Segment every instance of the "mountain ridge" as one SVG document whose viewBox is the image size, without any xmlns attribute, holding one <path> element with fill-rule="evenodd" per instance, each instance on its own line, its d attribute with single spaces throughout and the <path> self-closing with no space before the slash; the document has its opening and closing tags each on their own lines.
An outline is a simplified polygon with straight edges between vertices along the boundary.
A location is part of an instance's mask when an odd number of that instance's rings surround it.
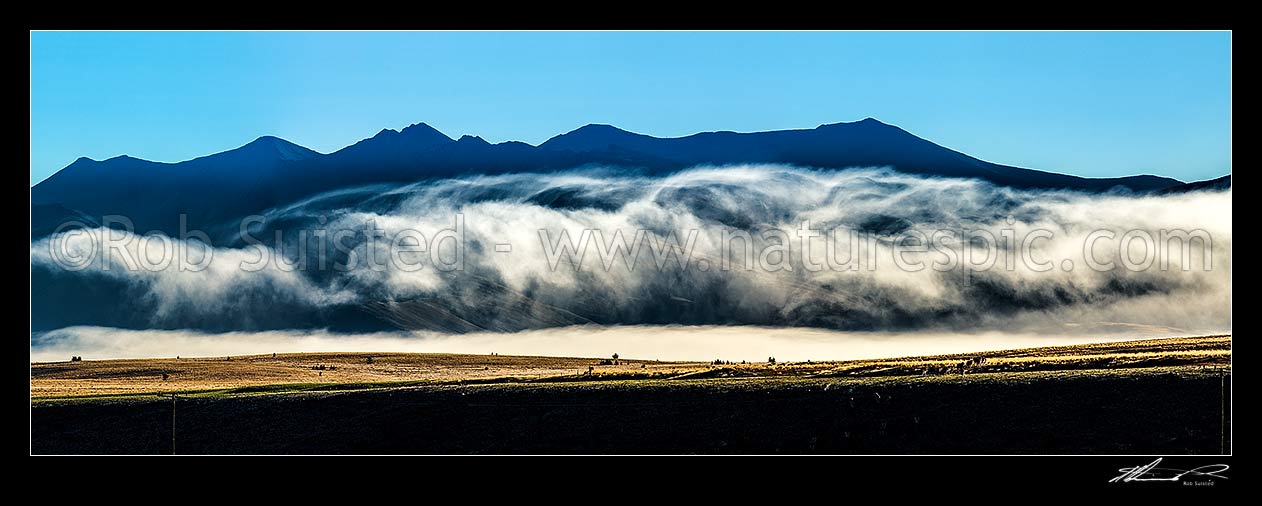
<svg viewBox="0 0 1262 506">
<path fill-rule="evenodd" d="M 251 214 L 309 195 L 352 186 L 382 183 L 404 183 L 461 175 L 548 172 L 593 166 L 619 167 L 651 175 L 668 173 L 699 165 L 780 164 L 816 168 L 886 167 L 901 172 L 922 176 L 983 179 L 997 185 L 1028 189 L 1153 192 L 1184 185 L 1176 179 L 1147 175 L 1112 178 L 1090 178 L 991 163 L 942 146 L 870 117 L 859 121 L 823 124 L 814 128 L 757 132 L 705 131 L 681 137 L 654 137 L 599 123 L 585 125 L 535 145 L 514 141 L 493 144 L 478 136 L 466 135 L 454 139 L 422 121 L 397 130 L 387 129 L 326 155 L 274 136 L 265 135 L 235 149 L 174 163 L 155 162 L 124 155 L 101 161 L 80 158 L 30 189 L 32 204 L 54 204 L 89 215 L 124 214 L 137 221 L 137 226 L 166 231 L 175 230 L 179 213 L 185 214 L 191 226 Z"/>
</svg>

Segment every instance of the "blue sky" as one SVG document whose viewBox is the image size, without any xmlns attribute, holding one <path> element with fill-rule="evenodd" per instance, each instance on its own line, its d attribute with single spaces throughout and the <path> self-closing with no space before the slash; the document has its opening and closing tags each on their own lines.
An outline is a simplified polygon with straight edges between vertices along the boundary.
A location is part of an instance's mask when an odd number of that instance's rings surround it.
<svg viewBox="0 0 1262 506">
<path fill-rule="evenodd" d="M 453 137 L 477 134 L 492 142 L 519 140 L 535 144 L 588 123 L 606 123 L 655 136 L 676 136 L 710 130 L 751 131 L 794 128 L 873 117 L 943 145 L 989 161 L 1088 176 L 1118 176 L 1149 172 L 1193 181 L 1227 174 L 1231 166 L 1231 34 L 1222 32 L 1025 33 L 879 32 L 739 33 L 693 32 L 326 33 L 36 32 L 31 34 L 31 181 L 32 185 L 81 156 L 102 159 L 122 154 L 158 161 L 178 161 L 237 147 L 261 135 L 275 135 L 322 152 L 333 151 L 380 131 L 424 121 Z"/>
</svg>

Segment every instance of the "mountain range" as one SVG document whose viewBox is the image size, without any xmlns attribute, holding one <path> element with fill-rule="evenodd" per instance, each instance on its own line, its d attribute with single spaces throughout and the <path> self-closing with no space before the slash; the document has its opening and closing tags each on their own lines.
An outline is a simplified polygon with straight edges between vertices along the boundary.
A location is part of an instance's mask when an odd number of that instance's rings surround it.
<svg viewBox="0 0 1262 506">
<path fill-rule="evenodd" d="M 477 136 L 450 137 L 422 122 L 397 131 L 389 129 L 337 151 L 325 155 L 276 137 L 264 136 L 236 149 L 177 163 L 152 162 L 124 155 L 100 161 L 83 157 L 31 188 L 33 238 L 48 234 L 63 220 L 85 216 L 123 215 L 133 220 L 137 230 L 179 231 L 179 214 L 187 215 L 187 228 L 208 227 L 318 193 L 373 183 L 402 183 L 464 175 L 545 172 L 587 167 L 616 167 L 656 175 L 700 165 L 771 163 L 817 168 L 887 167 L 903 173 L 937 177 L 974 178 L 1013 188 L 1086 191 L 1173 192 L 1196 189 L 1172 178 L 1148 175 L 1113 178 L 1088 178 L 990 163 L 930 142 L 895 126 L 871 119 L 822 125 L 817 128 L 746 133 L 724 131 L 699 133 L 679 138 L 659 138 L 625 131 L 609 125 L 590 124 L 550 139 L 537 146 L 515 141 L 492 144 Z"/>
</svg>

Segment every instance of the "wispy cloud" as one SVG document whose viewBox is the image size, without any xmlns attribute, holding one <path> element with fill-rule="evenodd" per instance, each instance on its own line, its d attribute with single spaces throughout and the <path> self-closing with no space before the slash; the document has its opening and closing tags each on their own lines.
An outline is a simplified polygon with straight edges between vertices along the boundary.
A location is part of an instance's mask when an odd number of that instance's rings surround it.
<svg viewBox="0 0 1262 506">
<path fill-rule="evenodd" d="M 37 289 L 32 303 L 73 312 L 76 304 L 104 304 L 115 309 L 101 321 L 58 322 L 57 315 L 46 317 L 45 329 L 70 324 L 250 331 L 276 329 L 431 330 L 441 332 L 506 332 L 581 324 L 662 324 L 796 326 L 855 331 L 1020 332 L 1035 330 L 1075 333 L 1091 322 L 1155 326 L 1192 332 L 1230 329 L 1231 192 L 1159 196 L 1020 191 L 969 180 L 927 179 L 878 170 L 817 171 L 775 165 L 696 169 L 656 179 L 606 170 L 539 175 L 478 176 L 316 196 L 272 211 L 249 233 L 267 245 L 220 244 L 208 268 L 196 272 L 135 270 L 97 264 L 76 272 L 59 268 L 50 252 L 52 237 L 31 244 L 32 267 L 42 283 L 113 283 L 139 295 L 78 301 L 73 294 Z M 726 252 L 725 233 L 744 230 L 763 249 L 777 233 L 792 239 L 794 254 L 785 269 L 730 269 L 660 266 L 646 253 L 628 268 L 616 262 L 608 269 L 595 252 L 556 268 L 549 265 L 539 231 L 579 238 L 585 231 L 602 230 L 606 240 L 619 230 L 627 239 L 642 231 L 657 239 L 694 231 L 696 256 L 716 266 Z M 900 233 L 979 230 L 998 238 L 1047 230 L 1052 235 L 1031 245 L 1030 254 L 1053 267 L 1044 271 L 1021 262 L 984 269 L 910 270 L 893 262 Z M 316 268 L 319 259 L 330 265 L 384 246 L 356 233 L 342 237 L 354 254 L 337 253 L 333 237 L 298 236 L 295 230 L 359 230 L 368 222 L 388 236 L 415 229 L 430 237 L 452 228 L 457 215 L 463 220 L 462 270 L 382 268 Z M 1114 233 L 1094 250 L 1099 261 L 1118 261 L 1119 239 L 1131 230 L 1157 237 L 1166 230 L 1202 230 L 1211 238 L 1209 271 L 1196 256 L 1193 269 L 1159 267 L 1161 258 L 1150 268 L 1091 269 L 1082 263 L 1084 244 L 1099 230 Z M 805 221 L 825 230 L 863 233 L 875 238 L 876 265 L 857 270 L 806 269 L 796 233 Z M 306 258 L 303 270 L 274 265 L 249 273 L 238 268 L 265 250 L 288 259 Z M 952 244 L 961 254 L 1006 250 L 956 238 Z M 808 244 L 811 258 L 843 254 L 826 246 L 827 236 Z M 940 257 L 929 252 L 907 256 L 932 263 Z M 1130 250 L 1142 253 L 1143 241 L 1128 243 Z M 126 246 L 138 253 L 140 235 Z M 511 244 L 511 253 L 495 249 L 499 244 Z M 76 248 L 103 248 L 90 242 Z"/>
</svg>

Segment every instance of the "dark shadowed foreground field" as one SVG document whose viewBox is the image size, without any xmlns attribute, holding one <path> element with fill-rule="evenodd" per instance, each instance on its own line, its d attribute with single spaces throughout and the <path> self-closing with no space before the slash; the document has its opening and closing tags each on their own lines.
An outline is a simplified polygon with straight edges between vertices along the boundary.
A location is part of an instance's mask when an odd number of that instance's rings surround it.
<svg viewBox="0 0 1262 506">
<path fill-rule="evenodd" d="M 830 363 L 718 365 L 692 364 L 690 370 L 636 374 L 625 367 L 609 374 L 464 379 L 460 382 L 424 381 L 346 384 L 292 384 L 185 393 L 174 402 L 174 452 L 195 454 L 272 453 L 912 453 L 1035 453 L 1210 454 L 1230 452 L 1230 372 L 1229 337 L 1161 340 L 935 357 Z M 163 454 L 172 452 L 172 400 L 152 394 L 32 399 L 32 452 L 38 454 L 89 453 Z M 42 364 L 32 364 L 33 377 L 39 377 Z"/>
</svg>

